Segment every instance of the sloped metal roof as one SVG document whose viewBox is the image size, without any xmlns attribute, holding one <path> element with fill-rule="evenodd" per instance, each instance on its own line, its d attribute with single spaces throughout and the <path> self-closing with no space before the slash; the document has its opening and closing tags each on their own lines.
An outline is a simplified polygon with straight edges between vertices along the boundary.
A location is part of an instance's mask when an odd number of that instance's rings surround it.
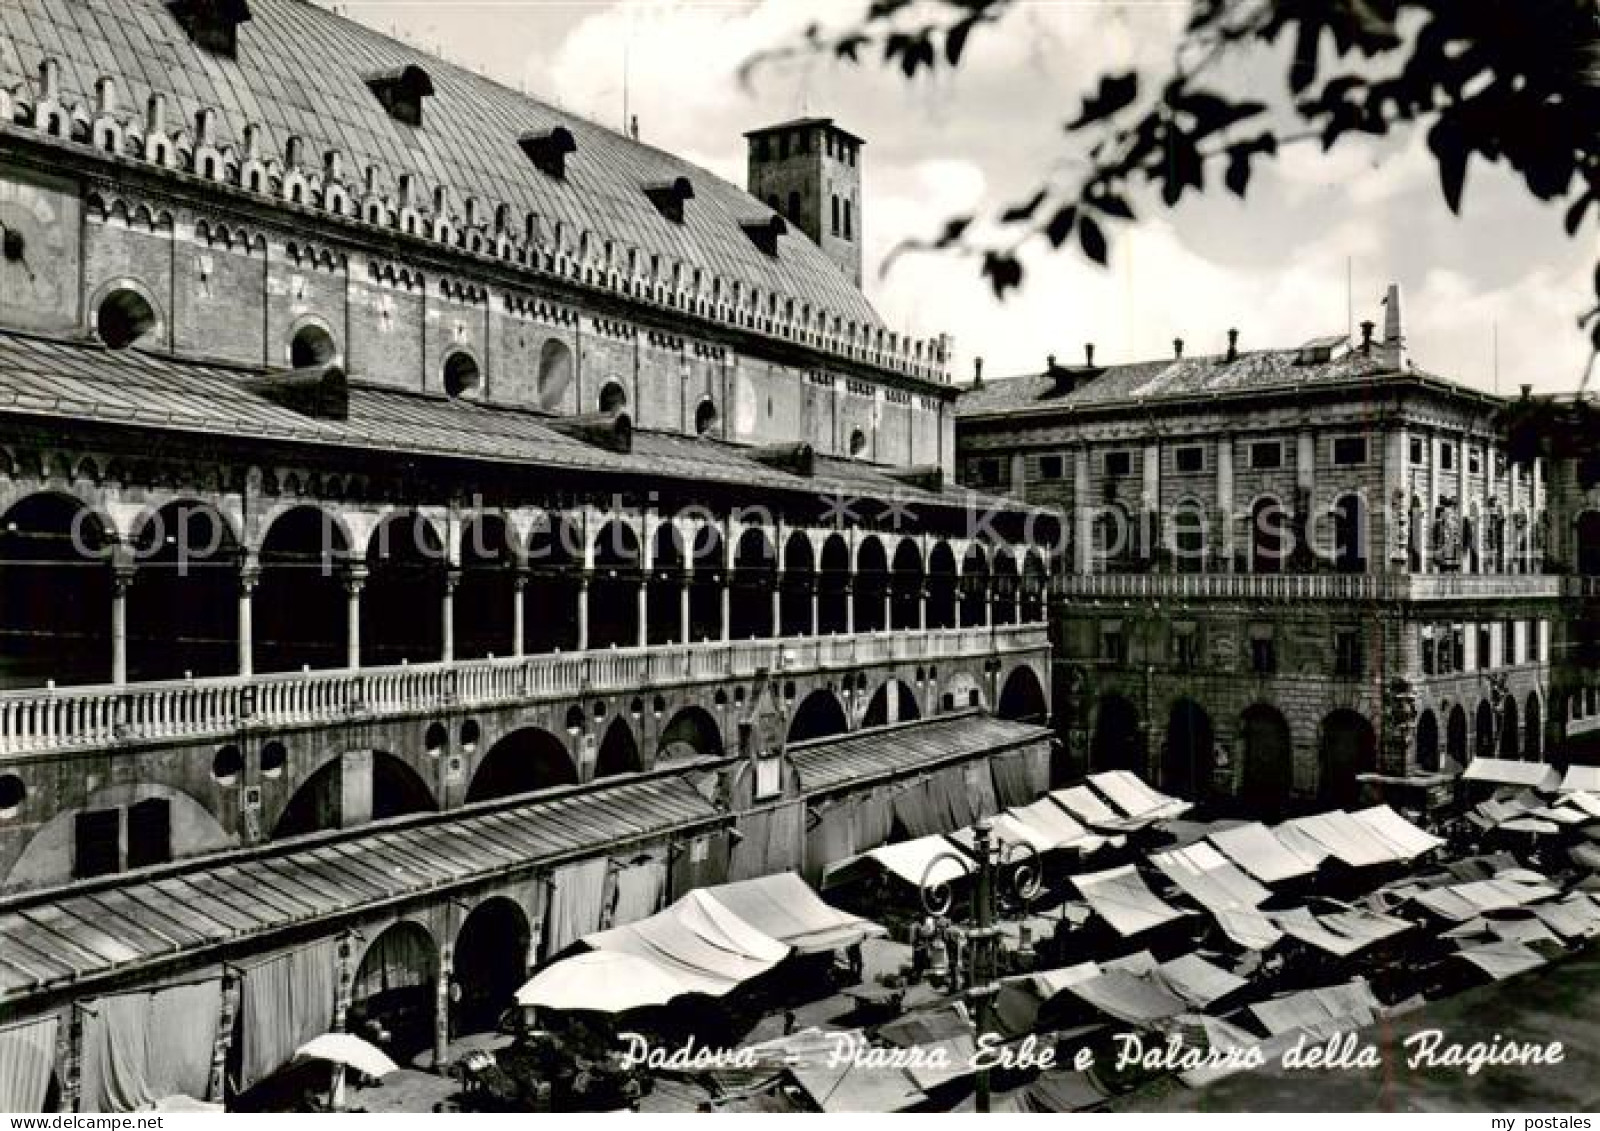
<svg viewBox="0 0 1600 1131">
<path fill-rule="evenodd" d="M 848 782 L 854 784 L 1026 744 L 1049 741 L 1050 729 L 976 713 L 940 717 L 899 726 L 875 728 L 845 736 L 792 746 L 788 755 L 808 795 L 818 793 Z"/>
</svg>

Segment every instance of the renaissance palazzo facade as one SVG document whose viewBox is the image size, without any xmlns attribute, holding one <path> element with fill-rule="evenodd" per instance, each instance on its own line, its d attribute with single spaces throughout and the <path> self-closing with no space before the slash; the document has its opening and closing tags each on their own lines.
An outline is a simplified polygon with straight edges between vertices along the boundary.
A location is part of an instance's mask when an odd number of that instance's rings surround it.
<svg viewBox="0 0 1600 1131">
<path fill-rule="evenodd" d="M 122 1003 L 204 986 L 159 1040 L 190 1040 L 207 1099 L 243 1090 L 283 1062 L 284 986 L 334 985 L 334 1024 L 441 1049 L 452 1031 L 491 1020 L 533 964 L 617 915 L 654 910 L 630 875 L 666 874 L 653 903 L 722 878 L 818 867 L 810 820 L 871 791 L 1008 757 L 1049 761 L 1046 585 L 1060 526 L 1047 512 L 954 486 L 955 401 L 945 340 L 916 341 L 887 329 L 859 291 L 862 141 L 819 118 L 750 135 L 751 195 L 669 155 L 393 42 L 301 0 L 20 0 L 0 12 L 0 785 L 0 994 L 12 1036 L 52 1065 L 51 1107 L 106 1110 L 105 1042 Z"/>
</svg>

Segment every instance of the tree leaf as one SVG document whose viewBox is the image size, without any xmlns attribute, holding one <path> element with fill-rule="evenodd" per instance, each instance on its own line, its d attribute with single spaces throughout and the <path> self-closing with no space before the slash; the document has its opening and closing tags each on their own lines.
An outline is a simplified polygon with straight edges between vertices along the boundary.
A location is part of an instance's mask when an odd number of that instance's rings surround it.
<svg viewBox="0 0 1600 1131">
<path fill-rule="evenodd" d="M 943 231 L 936 244 L 938 248 L 947 248 L 958 243 L 974 219 L 970 214 L 953 218 L 947 221 Z"/>
<path fill-rule="evenodd" d="M 1104 192 L 1089 199 L 1087 203 L 1102 214 L 1124 220 L 1133 221 L 1136 217 L 1131 208 L 1122 196 L 1108 192 Z"/>
<path fill-rule="evenodd" d="M 1131 71 L 1118 74 L 1102 76 L 1097 92 L 1085 99 L 1079 116 L 1065 127 L 1069 131 L 1074 131 L 1110 116 L 1132 104 L 1138 98 L 1139 80 L 1137 74 Z"/>
<path fill-rule="evenodd" d="M 1004 299 L 1007 292 L 1020 286 L 1023 275 L 1022 265 L 1014 256 L 1007 253 L 990 251 L 985 254 L 982 273 L 989 278 L 993 292 L 997 298 Z"/>
<path fill-rule="evenodd" d="M 1108 247 L 1105 237 L 1097 222 L 1086 215 L 1079 219 L 1078 230 L 1081 249 L 1088 258 L 1102 266 L 1107 264 Z"/>
<path fill-rule="evenodd" d="M 1453 213 L 1459 214 L 1468 160 L 1470 154 L 1459 123 L 1452 117 L 1447 115 L 1441 117 L 1428 132 L 1427 143 L 1438 164 L 1441 188 L 1448 206 Z"/>
<path fill-rule="evenodd" d="M 1247 153 L 1232 149 L 1224 178 L 1227 188 L 1240 198 L 1245 198 L 1251 174 L 1250 159 Z"/>
<path fill-rule="evenodd" d="M 1006 224 L 1023 222 L 1032 218 L 1047 197 L 1048 189 L 1040 189 L 1033 197 L 1026 201 L 1012 206 L 1002 213 L 1001 222 Z"/>
<path fill-rule="evenodd" d="M 1052 246 L 1057 248 L 1061 247 L 1072 231 L 1077 218 L 1077 210 L 1075 206 L 1069 205 L 1057 211 L 1045 229 L 1046 235 Z"/>
<path fill-rule="evenodd" d="M 1583 192 L 1565 215 L 1565 229 L 1568 235 L 1576 235 L 1588 206 L 1596 202 L 1597 198 L 1593 192 Z"/>
<path fill-rule="evenodd" d="M 945 42 L 945 56 L 948 63 L 952 66 L 958 65 L 965 48 L 969 36 L 976 24 L 976 18 L 962 21 L 950 28 L 946 35 Z"/>
</svg>

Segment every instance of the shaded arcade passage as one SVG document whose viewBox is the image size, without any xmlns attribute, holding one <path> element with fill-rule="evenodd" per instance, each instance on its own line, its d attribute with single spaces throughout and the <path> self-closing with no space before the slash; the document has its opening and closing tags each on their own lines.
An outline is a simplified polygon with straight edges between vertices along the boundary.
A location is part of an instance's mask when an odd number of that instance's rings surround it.
<svg viewBox="0 0 1600 1131">
<path fill-rule="evenodd" d="M 0 688 L 41 686 L 51 679 L 60 684 L 108 682 L 112 674 L 111 612 L 113 580 L 109 536 L 104 524 L 76 499 L 64 495 L 43 494 L 26 497 L 0 516 Z"/>
</svg>

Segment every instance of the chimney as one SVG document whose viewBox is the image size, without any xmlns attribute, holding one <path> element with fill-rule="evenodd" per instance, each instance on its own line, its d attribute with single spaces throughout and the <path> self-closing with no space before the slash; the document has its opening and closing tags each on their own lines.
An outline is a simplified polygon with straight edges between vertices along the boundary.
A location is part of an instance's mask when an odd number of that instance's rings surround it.
<svg viewBox="0 0 1600 1131">
<path fill-rule="evenodd" d="M 337 182 L 342 180 L 342 152 L 336 149 L 331 149 L 324 152 L 324 179 L 329 182 Z"/>
<path fill-rule="evenodd" d="M 166 95 L 160 92 L 154 92 L 149 98 L 147 103 L 146 134 L 164 134 L 166 130 L 165 124 L 166 104 Z"/>
<path fill-rule="evenodd" d="M 1375 329 L 1375 324 L 1371 319 L 1360 322 L 1362 334 L 1361 348 L 1364 355 L 1370 356 L 1373 343 L 1373 333 Z"/>
<path fill-rule="evenodd" d="M 1383 344 L 1386 362 L 1395 369 L 1405 369 L 1404 339 L 1401 289 L 1398 283 L 1390 283 L 1384 301 L 1385 311 Z"/>
<path fill-rule="evenodd" d="M 1056 355 L 1050 353 L 1047 357 L 1047 372 L 1053 372 L 1056 368 Z"/>
<path fill-rule="evenodd" d="M 115 80 L 109 76 L 101 76 L 95 83 L 97 107 L 97 112 L 102 115 L 114 114 L 116 107 L 116 89 Z"/>
<path fill-rule="evenodd" d="M 1226 358 L 1228 362 L 1236 361 L 1238 357 L 1238 352 L 1237 345 L 1239 333 L 1238 329 L 1229 329 L 1227 333 L 1228 335 L 1228 348 Z"/>
<path fill-rule="evenodd" d="M 60 64 L 58 60 L 53 58 L 47 58 L 42 61 L 39 68 L 39 101 L 54 102 L 58 100 L 60 92 Z"/>
<path fill-rule="evenodd" d="M 1181 360 L 1183 356 L 1184 344 L 1184 340 L 1181 337 L 1173 339 L 1173 343 L 1174 359 Z"/>
<path fill-rule="evenodd" d="M 216 115 L 215 109 L 207 107 L 198 111 L 196 115 L 196 145 L 204 147 L 214 147 L 216 143 L 215 135 Z"/>
<path fill-rule="evenodd" d="M 1085 343 L 1086 368 L 1093 368 L 1094 364 L 1094 353 L 1095 347 L 1093 342 Z"/>
<path fill-rule="evenodd" d="M 983 381 L 983 373 L 984 359 L 980 356 L 974 357 L 973 387 L 982 387 Z"/>
<path fill-rule="evenodd" d="M 284 162 L 287 169 L 299 169 L 303 163 L 304 143 L 302 138 L 297 135 L 291 135 L 286 138 Z"/>
<path fill-rule="evenodd" d="M 629 135 L 633 141 L 638 141 L 640 136 L 638 116 L 635 114 L 630 117 L 629 126 Z"/>
</svg>

